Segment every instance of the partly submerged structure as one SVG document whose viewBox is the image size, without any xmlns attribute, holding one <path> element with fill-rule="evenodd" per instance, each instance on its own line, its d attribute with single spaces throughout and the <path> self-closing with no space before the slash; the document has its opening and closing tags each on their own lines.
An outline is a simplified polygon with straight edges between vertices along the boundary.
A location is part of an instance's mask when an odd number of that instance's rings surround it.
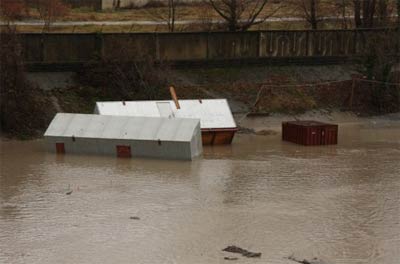
<svg viewBox="0 0 400 264">
<path fill-rule="evenodd" d="M 170 159 L 190 160 L 202 154 L 202 149 L 200 123 L 199 119 L 170 119 L 166 117 L 137 117 L 78 114 L 73 114 L 59 113 L 54 118 L 44 135 L 48 150 L 53 152 L 62 153 L 100 154 L 105 155 L 111 155 L 119 157 L 144 157 Z"/>
<path fill-rule="evenodd" d="M 316 145 L 334 145 L 338 143 L 338 125 L 319 122 L 317 121 L 291 121 L 287 122 L 282 122 L 282 140 L 291 142 L 307 146 Z"/>
<path fill-rule="evenodd" d="M 156 101 L 128 101 L 106 102 L 97 102 L 94 112 L 96 114 L 103 115 L 126 116 L 161 117 L 166 117 L 172 120 L 176 118 L 191 118 L 200 119 L 200 124 L 202 135 L 202 141 L 204 145 L 230 144 L 237 130 L 237 126 L 233 117 L 228 103 L 226 99 L 183 100 L 178 101 L 173 93 L 174 100 Z"/>
</svg>

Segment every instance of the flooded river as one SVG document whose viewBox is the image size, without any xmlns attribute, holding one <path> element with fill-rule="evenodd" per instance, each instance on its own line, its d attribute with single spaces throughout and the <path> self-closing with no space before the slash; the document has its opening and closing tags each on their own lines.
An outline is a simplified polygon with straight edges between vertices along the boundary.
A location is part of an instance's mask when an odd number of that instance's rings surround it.
<svg viewBox="0 0 400 264">
<path fill-rule="evenodd" d="M 20 142 L 16 141 L 1 141 L 0 211 L 0 263 L 210 263 L 230 263 L 224 257 L 238 257 L 237 263 L 296 264 L 286 258 L 292 254 L 301 258 L 319 257 L 327 263 L 399 264 L 400 258 L 400 123 L 391 121 L 389 125 L 362 124 L 341 126 L 339 145 L 324 147 L 304 147 L 280 141 L 280 135 L 268 136 L 237 135 L 232 146 L 205 148 L 204 158 L 193 162 L 161 161 L 135 159 L 131 160 L 92 156 L 57 156 L 43 152 L 41 140 Z M 255 252 L 262 252 L 261 258 L 247 258 L 220 250 L 230 245 L 236 245 Z"/>
</svg>

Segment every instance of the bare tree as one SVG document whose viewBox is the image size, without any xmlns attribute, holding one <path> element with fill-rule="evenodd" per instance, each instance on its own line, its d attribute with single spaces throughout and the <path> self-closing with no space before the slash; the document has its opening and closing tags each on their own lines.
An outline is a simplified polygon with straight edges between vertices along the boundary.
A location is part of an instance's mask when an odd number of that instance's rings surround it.
<svg viewBox="0 0 400 264">
<path fill-rule="evenodd" d="M 320 12 L 321 0 L 290 0 L 289 4 L 294 7 L 297 12 L 300 12 L 300 15 L 310 24 L 311 28 L 315 30 L 318 29 L 318 24 L 323 20 L 320 16 Z"/>
<path fill-rule="evenodd" d="M 400 0 L 397 0 L 397 17 L 398 15 L 397 19 L 398 29 L 400 32 Z"/>
<path fill-rule="evenodd" d="M 120 0 L 113 0 L 113 4 L 112 5 L 114 9 L 118 9 L 121 7 L 121 3 Z"/>
<path fill-rule="evenodd" d="M 10 26 L 10 23 L 16 20 L 18 20 L 24 17 L 24 15 L 27 15 L 28 11 L 29 11 L 23 0 L 1 0 L 0 3 L 0 15 L 7 21 L 7 25 Z"/>
<path fill-rule="evenodd" d="M 8 27 L 2 32 L 0 44 L 0 113 L 0 131 L 7 133 L 7 135 L 25 138 L 36 135 L 46 127 L 55 112 L 47 94 L 29 81 L 26 75 L 26 70 L 24 66 L 22 43 L 19 35 L 15 28 Z"/>
<path fill-rule="evenodd" d="M 50 28 L 51 23 L 56 19 L 60 17 L 65 16 L 69 11 L 69 7 L 60 0 L 38 0 L 38 9 L 41 19 L 44 21 L 45 25 L 44 30 L 48 31 Z"/>
<path fill-rule="evenodd" d="M 373 27 L 374 25 L 374 18 L 376 10 L 376 0 L 365 0 L 361 3 L 363 4 L 362 10 L 363 16 L 362 18 L 364 27 Z"/>
<path fill-rule="evenodd" d="M 378 0 L 377 8 L 378 10 L 378 19 L 380 24 L 382 25 L 386 25 L 388 21 L 389 18 L 388 13 L 389 12 L 388 7 L 389 1 L 387 0 Z"/>
<path fill-rule="evenodd" d="M 226 22 L 228 26 L 229 31 L 244 31 L 248 29 L 253 25 L 262 23 L 272 14 L 261 16 L 261 14 L 267 4 L 268 0 L 208 0 L 210 4 L 213 8 Z"/>
<path fill-rule="evenodd" d="M 361 12 L 361 0 L 353 0 L 354 12 L 354 20 L 356 28 L 358 28 L 362 27 Z"/>
<path fill-rule="evenodd" d="M 175 24 L 177 13 L 177 7 L 178 1 L 176 0 L 168 0 L 166 8 L 167 9 L 165 12 L 165 8 L 153 8 L 148 10 L 147 12 L 149 12 L 151 16 L 158 20 L 166 23 L 168 27 L 169 32 L 174 32 L 175 30 Z"/>
<path fill-rule="evenodd" d="M 378 25 L 381 26 L 387 26 L 389 19 L 389 0 L 353 0 L 354 10 L 354 14 L 355 24 L 357 28 L 371 28 Z"/>
<path fill-rule="evenodd" d="M 334 3 L 334 4 L 337 11 L 338 19 L 341 23 L 343 29 L 347 29 L 349 27 L 348 14 L 350 3 L 348 3 L 352 0 L 341 0 Z"/>
<path fill-rule="evenodd" d="M 317 13 L 318 6 L 320 3 L 320 1 L 318 0 L 309 0 L 308 2 L 309 6 L 303 4 L 303 9 L 306 15 L 307 22 L 308 21 L 311 25 L 313 30 L 314 29 L 318 29 L 318 23 L 322 20 L 318 18 Z M 307 2 L 303 0 L 303 3 Z"/>
</svg>

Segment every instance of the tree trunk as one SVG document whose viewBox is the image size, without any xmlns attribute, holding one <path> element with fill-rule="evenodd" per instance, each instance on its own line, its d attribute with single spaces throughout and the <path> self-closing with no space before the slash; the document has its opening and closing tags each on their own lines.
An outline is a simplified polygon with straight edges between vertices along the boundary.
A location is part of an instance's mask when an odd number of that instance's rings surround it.
<svg viewBox="0 0 400 264">
<path fill-rule="evenodd" d="M 354 14 L 355 24 L 356 28 L 358 28 L 362 27 L 361 12 L 361 4 L 360 0 L 354 0 Z"/>
<path fill-rule="evenodd" d="M 175 30 L 175 17 L 176 9 L 174 0 L 172 0 L 172 15 L 171 24 L 172 24 L 171 28 L 171 32 L 174 32 Z"/>
<path fill-rule="evenodd" d="M 175 1 L 173 0 L 168 0 L 168 28 L 170 32 L 174 32 L 175 30 L 175 16 L 176 10 Z"/>
<path fill-rule="evenodd" d="M 378 5 L 378 19 L 379 17 L 380 26 L 387 26 L 388 20 L 388 0 L 379 0 Z"/>
<path fill-rule="evenodd" d="M 318 29 L 318 24 L 316 12 L 316 0 L 310 0 L 310 20 L 312 27 L 313 31 L 314 30 Z"/>
<path fill-rule="evenodd" d="M 346 10 L 346 0 L 342 0 L 342 20 L 343 18 L 342 27 L 343 29 L 347 29 L 348 26 L 347 25 Z"/>
<path fill-rule="evenodd" d="M 364 0 L 363 5 L 363 27 L 368 28 L 370 28 L 374 26 L 374 17 L 376 9 L 376 0 Z"/>
<path fill-rule="evenodd" d="M 398 14 L 397 23 L 398 29 L 400 32 L 400 0 L 397 0 L 397 16 Z"/>
<path fill-rule="evenodd" d="M 237 0 L 232 0 L 230 6 L 229 5 L 230 13 L 230 20 L 228 24 L 229 24 L 229 31 L 237 31 L 238 27 L 237 9 Z"/>
</svg>

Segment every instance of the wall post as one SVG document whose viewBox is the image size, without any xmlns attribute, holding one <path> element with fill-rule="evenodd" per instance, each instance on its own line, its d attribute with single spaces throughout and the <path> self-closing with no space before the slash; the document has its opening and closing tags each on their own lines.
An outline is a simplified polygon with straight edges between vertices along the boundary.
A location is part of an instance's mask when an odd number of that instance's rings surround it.
<svg viewBox="0 0 400 264">
<path fill-rule="evenodd" d="M 264 32 L 260 31 L 258 33 L 258 58 L 261 58 L 263 56 L 262 53 L 262 48 L 263 46 L 261 42 L 262 42 L 263 38 L 262 33 Z"/>
<path fill-rule="evenodd" d="M 40 45 L 40 62 L 44 62 L 45 58 L 45 54 L 44 54 L 45 52 L 44 37 L 46 35 L 42 34 L 41 33 L 40 43 L 41 47 Z"/>
<path fill-rule="evenodd" d="M 357 43 L 358 41 L 357 30 L 354 30 L 353 33 L 353 49 L 352 47 L 353 51 L 353 55 L 356 55 L 357 53 L 357 49 L 358 43 Z"/>
<path fill-rule="evenodd" d="M 209 48 L 210 42 L 209 44 L 210 40 L 210 33 L 208 30 L 207 34 L 206 43 L 206 60 L 209 60 L 209 52 L 210 54 Z"/>
<path fill-rule="evenodd" d="M 161 61 L 160 54 L 160 46 L 159 39 L 159 35 L 156 31 L 155 35 L 155 39 L 156 55 L 156 61 Z"/>
<path fill-rule="evenodd" d="M 101 34 L 97 33 L 96 38 L 96 52 L 99 57 L 100 60 L 104 59 L 104 41 L 103 34 Z"/>
</svg>

